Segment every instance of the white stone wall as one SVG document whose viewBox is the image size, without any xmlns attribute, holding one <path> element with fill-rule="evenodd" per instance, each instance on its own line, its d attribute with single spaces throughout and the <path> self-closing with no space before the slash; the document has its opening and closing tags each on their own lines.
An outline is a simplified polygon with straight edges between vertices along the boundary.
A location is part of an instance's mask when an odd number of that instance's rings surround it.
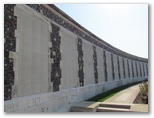
<svg viewBox="0 0 154 118">
<path fill-rule="evenodd" d="M 90 42 L 83 41 L 83 46 L 82 44 L 83 52 L 84 57 L 83 55 L 84 65 L 84 85 L 94 84 L 95 82 L 94 74 L 94 70 L 93 55 L 93 48 L 92 44 L 88 43 Z"/>
<path fill-rule="evenodd" d="M 78 59 L 77 46 L 77 42 L 76 37 L 74 37 L 70 35 L 63 29 L 64 30 L 60 30 L 61 42 L 61 48 L 60 46 L 61 54 L 61 64 L 60 62 L 62 73 L 61 84 L 60 86 L 61 90 L 65 89 L 79 86 L 78 71 Z"/>
<path fill-rule="evenodd" d="M 119 56 L 119 58 L 120 70 L 121 79 L 124 79 L 123 66 L 122 57 Z"/>
<path fill-rule="evenodd" d="M 146 68 L 147 72 L 147 77 L 149 73 L 148 63 L 146 64 L 147 70 Z"/>
<path fill-rule="evenodd" d="M 143 68 L 144 64 L 143 66 L 143 62 L 141 62 L 141 67 L 142 77 L 144 77 L 144 73 Z"/>
<path fill-rule="evenodd" d="M 48 46 L 49 34 L 48 30 L 49 30 L 48 22 L 43 19 L 42 17 L 38 17 L 37 14 L 33 14 L 27 10 L 23 8 L 24 9 L 19 8 L 21 7 L 20 5 L 15 8 L 15 12 L 17 16 L 18 24 L 18 35 L 17 44 L 18 50 L 17 59 L 15 67 L 18 72 L 16 72 L 15 85 L 17 89 L 14 88 L 13 93 L 16 94 L 15 97 L 36 94 L 49 91 L 48 90 L 48 81 L 49 83 L 48 76 Z"/>
<path fill-rule="evenodd" d="M 133 61 L 134 73 L 134 77 L 137 77 L 136 70 L 136 68 L 135 61 Z"/>
<path fill-rule="evenodd" d="M 118 55 L 113 54 L 114 67 L 115 80 L 119 80 L 118 69 L 117 56 Z"/>
<path fill-rule="evenodd" d="M 105 82 L 104 65 L 103 53 L 103 49 L 96 46 L 97 61 L 98 79 L 98 84 L 95 83 L 94 71 L 93 48 L 93 44 L 89 42 L 82 39 L 82 45 L 84 66 L 84 86 L 81 87 L 79 83 L 78 71 L 79 69 L 78 65 L 78 61 L 77 40 L 78 36 L 69 31 L 50 20 L 41 14 L 38 13 L 25 5 L 17 5 L 15 8 L 15 14 L 17 17 L 17 29 L 15 34 L 17 38 L 16 42 L 16 59 L 14 65 L 15 77 L 14 84 L 12 88 L 12 99 L 4 102 L 4 111 L 7 112 L 53 112 L 68 111 L 72 105 L 81 101 L 86 100 L 96 95 L 112 89 L 117 87 L 123 85 L 134 82 L 143 80 L 145 79 L 141 77 L 137 78 L 136 73 L 135 61 L 133 61 L 135 80 L 132 76 L 131 60 L 129 60 L 130 75 L 129 79 L 128 74 L 127 59 L 124 59 L 125 69 L 126 78 L 124 80 L 123 65 L 122 58 L 124 57 L 119 56 L 120 71 L 121 79 L 119 79 L 118 72 L 117 55 L 113 54 L 115 80 L 113 82 L 112 69 L 111 56 L 111 52 L 106 51 L 107 77 L 107 82 Z M 51 22 L 60 27 L 59 34 L 61 38 L 60 50 L 61 56 L 60 66 L 61 72 L 60 86 L 60 90 L 56 92 L 53 92 L 53 84 L 51 81 L 51 64 L 53 60 L 50 57 L 49 50 L 52 46 L 50 40 L 50 32 L 52 32 Z M 140 75 L 140 69 L 137 61 L 138 74 Z M 146 75 L 147 77 L 146 65 L 145 66 Z M 142 73 L 143 75 L 143 68 Z"/>
<path fill-rule="evenodd" d="M 125 74 L 126 78 L 129 78 L 128 74 L 128 70 L 127 59 L 125 57 L 124 60 L 125 70 Z"/>
<path fill-rule="evenodd" d="M 111 58 L 111 53 L 107 51 L 106 50 L 106 55 L 107 69 L 107 81 L 113 81 L 112 71 Z"/>
<path fill-rule="evenodd" d="M 139 62 L 137 61 L 136 60 L 137 64 L 138 76 L 139 77 L 141 77 L 140 71 Z"/>
<path fill-rule="evenodd" d="M 147 77 L 147 72 L 146 67 L 146 63 L 144 63 L 144 65 L 145 77 Z"/>
<path fill-rule="evenodd" d="M 105 82 L 105 77 L 104 74 L 105 76 L 104 71 L 104 64 L 103 53 L 103 49 L 102 49 L 98 47 L 96 47 L 97 59 L 97 63 L 98 77 L 98 83 Z"/>
<path fill-rule="evenodd" d="M 129 66 L 130 74 L 130 78 L 133 78 L 132 71 L 133 71 L 132 68 L 132 64 L 130 59 L 128 59 Z"/>
</svg>

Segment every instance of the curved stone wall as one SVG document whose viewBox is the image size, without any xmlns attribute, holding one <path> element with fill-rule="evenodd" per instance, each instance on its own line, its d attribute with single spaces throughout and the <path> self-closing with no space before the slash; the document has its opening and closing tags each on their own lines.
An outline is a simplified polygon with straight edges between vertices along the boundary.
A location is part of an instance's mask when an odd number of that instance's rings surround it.
<svg viewBox="0 0 154 118">
<path fill-rule="evenodd" d="M 123 85 L 134 82 L 141 81 L 148 78 L 148 59 L 141 58 L 122 51 L 112 46 L 106 42 L 100 39 L 96 36 L 80 25 L 63 12 L 53 5 L 32 4 L 22 5 L 16 4 L 18 5 L 4 5 L 4 40 L 5 38 L 4 47 L 4 88 L 5 112 L 42 112 L 65 111 L 69 111 L 70 106 L 76 103 L 87 99 L 101 93 L 117 87 Z"/>
</svg>

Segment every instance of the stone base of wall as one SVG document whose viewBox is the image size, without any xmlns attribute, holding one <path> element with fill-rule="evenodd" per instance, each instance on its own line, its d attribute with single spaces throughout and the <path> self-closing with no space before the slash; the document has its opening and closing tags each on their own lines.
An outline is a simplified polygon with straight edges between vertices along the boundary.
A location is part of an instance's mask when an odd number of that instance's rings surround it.
<svg viewBox="0 0 154 118">
<path fill-rule="evenodd" d="M 105 82 L 97 84 L 93 84 L 85 86 L 67 89 L 58 92 L 48 93 L 36 94 L 36 95 L 21 97 L 17 98 L 13 98 L 12 100 L 5 101 L 4 104 L 5 105 L 4 110 L 6 112 L 65 112 L 70 111 L 70 107 L 75 104 L 81 101 L 87 100 L 88 99 L 99 94 L 107 91 L 117 87 L 131 83 L 145 80 L 147 78 L 136 78 L 132 79 L 128 78 L 130 79 L 126 79 L 109 82 Z"/>
</svg>

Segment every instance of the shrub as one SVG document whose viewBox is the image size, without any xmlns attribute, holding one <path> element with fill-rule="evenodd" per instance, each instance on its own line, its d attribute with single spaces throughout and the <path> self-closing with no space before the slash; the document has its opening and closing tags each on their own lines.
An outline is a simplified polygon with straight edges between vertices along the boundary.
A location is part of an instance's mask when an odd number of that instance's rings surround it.
<svg viewBox="0 0 154 118">
<path fill-rule="evenodd" d="M 149 82 L 145 81 L 139 85 L 141 95 L 142 99 L 143 102 L 147 104 L 148 104 L 148 83 Z"/>
</svg>

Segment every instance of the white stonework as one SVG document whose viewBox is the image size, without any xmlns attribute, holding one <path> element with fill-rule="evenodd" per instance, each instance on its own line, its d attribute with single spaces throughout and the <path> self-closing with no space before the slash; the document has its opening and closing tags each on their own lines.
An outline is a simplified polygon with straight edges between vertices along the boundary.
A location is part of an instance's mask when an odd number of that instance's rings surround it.
<svg viewBox="0 0 154 118">
<path fill-rule="evenodd" d="M 78 58 L 77 47 L 77 43 L 76 39 L 63 31 L 60 32 L 61 40 L 61 64 L 60 62 L 62 71 L 61 86 L 61 90 L 64 89 L 75 87 L 79 86 L 78 71 Z"/>
<path fill-rule="evenodd" d="M 120 70 L 121 79 L 125 79 L 124 78 L 123 66 L 122 57 L 119 56 L 119 58 Z"/>
<path fill-rule="evenodd" d="M 148 62 L 146 65 L 147 69 L 146 67 L 147 73 L 147 77 L 149 72 L 148 64 Z"/>
<path fill-rule="evenodd" d="M 145 77 L 147 77 L 147 74 L 146 63 L 144 63 L 144 67 L 145 73 Z"/>
<path fill-rule="evenodd" d="M 129 78 L 128 74 L 128 70 L 127 59 L 125 57 L 124 60 L 125 70 L 125 74 L 126 78 Z"/>
<path fill-rule="evenodd" d="M 137 64 L 138 76 L 139 77 L 141 77 L 140 70 L 139 62 L 137 61 L 136 60 Z"/>
<path fill-rule="evenodd" d="M 144 77 L 143 66 L 143 62 L 139 63 L 141 64 L 141 67 L 142 77 Z"/>
<path fill-rule="evenodd" d="M 30 13 L 25 10 L 20 9 L 20 21 L 19 28 L 20 26 L 19 36 L 19 40 L 18 38 L 19 44 L 18 63 L 18 75 L 15 76 L 18 76 L 18 87 L 17 96 L 25 96 L 40 93 L 49 91 L 48 90 L 48 46 L 47 48 L 49 35 L 48 30 L 48 24 L 41 19 L 35 15 Z"/>
<path fill-rule="evenodd" d="M 134 77 L 137 77 L 137 74 L 135 61 L 133 61 L 134 73 Z"/>
<path fill-rule="evenodd" d="M 130 74 L 130 78 L 134 78 L 133 77 L 132 70 L 133 72 L 132 68 L 132 64 L 130 59 L 128 59 L 129 66 Z"/>
<path fill-rule="evenodd" d="M 83 53 L 84 57 L 83 55 L 84 65 L 84 85 L 93 84 L 95 83 L 94 72 L 94 68 L 93 53 L 93 45 L 91 45 L 91 44 L 84 41 L 83 42 L 82 47 L 83 49 Z"/>
<path fill-rule="evenodd" d="M 103 54 L 103 50 L 101 48 L 97 47 L 96 46 L 97 58 L 97 63 L 98 77 L 98 83 L 105 82 L 105 77 L 104 74 L 105 76 L 104 71 L 104 63 Z"/>
<path fill-rule="evenodd" d="M 111 57 L 111 53 L 107 51 L 106 50 L 106 55 L 107 69 L 107 81 L 113 81 L 112 70 Z"/>
<path fill-rule="evenodd" d="M 115 80 L 119 80 L 118 69 L 118 68 L 117 55 L 113 54 L 114 67 Z"/>
</svg>

